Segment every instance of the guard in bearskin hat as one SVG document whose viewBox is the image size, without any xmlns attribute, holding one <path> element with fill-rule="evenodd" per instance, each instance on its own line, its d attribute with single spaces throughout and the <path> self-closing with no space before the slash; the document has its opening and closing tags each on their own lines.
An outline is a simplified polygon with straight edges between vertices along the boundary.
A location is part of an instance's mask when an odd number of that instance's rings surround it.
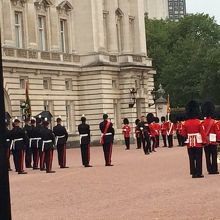
<svg viewBox="0 0 220 220">
<path fill-rule="evenodd" d="M 200 178 L 204 177 L 202 173 L 202 162 L 203 144 L 206 143 L 206 137 L 204 129 L 199 119 L 198 120 L 200 113 L 199 104 L 195 101 L 191 100 L 186 106 L 186 111 L 187 119 L 183 127 L 183 134 L 187 139 L 186 143 L 187 143 L 188 152 L 190 165 L 190 173 L 192 176 L 192 178 Z"/>
<path fill-rule="evenodd" d="M 152 152 L 156 152 L 155 147 L 156 149 L 157 144 L 156 135 L 157 135 L 157 131 L 156 131 L 157 129 L 155 125 L 157 124 L 154 123 L 154 119 L 155 119 L 153 114 L 152 113 L 148 113 L 146 117 L 147 118 L 147 122 L 150 130 L 150 139 L 152 142 L 152 149 L 150 145 L 150 148 Z"/>
<path fill-rule="evenodd" d="M 216 122 L 213 118 L 215 107 L 213 103 L 211 102 L 204 102 L 202 106 L 202 114 L 205 118 L 202 124 L 205 129 L 206 139 L 207 137 L 207 142 L 204 148 L 205 152 L 206 160 L 207 170 L 209 174 L 219 174 L 218 170 L 217 157 L 217 141 L 216 137 L 217 131 L 217 127 Z"/>
<path fill-rule="evenodd" d="M 130 150 L 130 139 L 131 127 L 130 127 L 128 118 L 124 118 L 123 120 L 123 124 L 124 124 L 122 128 L 122 132 L 124 135 L 124 137 L 126 148 L 125 150 Z"/>
<path fill-rule="evenodd" d="M 163 115 L 161 118 L 161 127 L 160 131 L 161 129 L 161 133 L 163 140 L 163 145 L 164 143 L 163 147 L 167 147 L 167 124 L 166 119 Z"/>
<path fill-rule="evenodd" d="M 156 117 L 154 119 L 155 126 L 156 136 L 156 147 L 159 147 L 160 143 L 159 139 L 161 127 L 159 123 L 159 119 L 160 118 Z"/>
</svg>

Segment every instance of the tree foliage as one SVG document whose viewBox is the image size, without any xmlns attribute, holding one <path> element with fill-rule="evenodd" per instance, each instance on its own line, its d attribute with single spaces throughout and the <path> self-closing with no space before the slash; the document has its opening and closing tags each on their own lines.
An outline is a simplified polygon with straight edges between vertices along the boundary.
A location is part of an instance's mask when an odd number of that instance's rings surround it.
<svg viewBox="0 0 220 220">
<path fill-rule="evenodd" d="M 191 99 L 197 99 L 202 101 L 208 99 L 213 101 L 217 104 L 220 104 L 220 33 L 220 27 L 215 22 L 213 18 L 203 14 L 198 14 L 194 15 L 190 15 L 185 17 L 178 22 L 167 20 L 146 20 L 147 45 L 148 49 L 148 54 L 153 60 L 153 64 L 157 71 L 157 74 L 155 78 L 156 86 L 161 83 L 166 91 L 166 92 L 170 94 L 171 105 L 174 107 L 183 106 Z"/>
</svg>

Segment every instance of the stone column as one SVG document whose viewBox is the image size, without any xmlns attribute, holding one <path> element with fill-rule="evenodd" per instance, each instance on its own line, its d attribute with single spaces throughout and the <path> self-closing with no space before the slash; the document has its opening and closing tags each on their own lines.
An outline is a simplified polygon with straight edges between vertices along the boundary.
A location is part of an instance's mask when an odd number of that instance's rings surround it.
<svg viewBox="0 0 220 220">
<path fill-rule="evenodd" d="M 116 21 L 116 17 L 115 12 L 118 6 L 117 5 L 117 0 L 110 0 L 112 1 L 107 1 L 107 9 L 109 10 L 108 19 L 108 24 L 107 33 L 109 38 L 108 39 L 108 49 L 110 53 L 113 52 L 113 53 L 118 52 L 117 43 L 117 38 Z"/>
<path fill-rule="evenodd" d="M 50 16 L 51 32 L 51 50 L 54 51 L 58 51 L 60 50 L 59 45 L 59 25 L 58 12 L 55 6 L 51 6 L 50 9 Z"/>
<path fill-rule="evenodd" d="M 13 41 L 12 30 L 12 26 L 11 17 L 14 16 L 10 13 L 12 12 L 11 7 L 11 2 L 8 0 L 3 0 L 2 9 L 3 15 L 2 13 L 3 25 L 4 32 L 3 37 L 3 45 L 11 47 L 15 46 L 15 45 Z"/>
<path fill-rule="evenodd" d="M 36 9 L 33 3 L 33 0 L 31 3 L 30 0 L 27 4 L 27 11 L 26 9 L 27 17 L 28 33 L 28 37 L 27 48 L 30 49 L 37 49 L 37 44 L 36 27 Z"/>
</svg>

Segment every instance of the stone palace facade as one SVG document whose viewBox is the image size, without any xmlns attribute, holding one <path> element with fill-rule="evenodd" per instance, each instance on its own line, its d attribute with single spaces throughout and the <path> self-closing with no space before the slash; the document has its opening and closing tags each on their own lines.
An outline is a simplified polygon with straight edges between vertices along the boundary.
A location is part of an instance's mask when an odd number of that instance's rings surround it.
<svg viewBox="0 0 220 220">
<path fill-rule="evenodd" d="M 86 117 L 91 127 L 92 141 L 98 141 L 100 136 L 98 125 L 104 112 L 108 113 L 115 127 L 117 140 L 122 138 L 121 131 L 122 119 L 127 116 L 133 124 L 136 118 L 149 112 L 155 112 L 155 106 L 149 104 L 154 102 L 151 92 L 154 87 L 153 77 L 155 73 L 152 67 L 152 60 L 147 56 L 144 17 L 144 0 L 0 0 L 0 20 L 2 44 L 5 96 L 6 110 L 14 117 L 21 117 L 21 110 L 20 105 L 25 99 L 25 81 L 29 81 L 29 94 L 31 101 L 32 115 L 35 116 L 45 109 L 53 114 L 53 125 L 57 116 L 62 116 L 64 123 L 70 134 L 72 140 L 78 140 L 77 133 L 77 126 L 83 113 Z M 129 102 L 135 99 L 136 103 L 133 108 L 129 108 Z M 132 96 L 131 91 L 133 87 L 137 92 Z"/>
</svg>

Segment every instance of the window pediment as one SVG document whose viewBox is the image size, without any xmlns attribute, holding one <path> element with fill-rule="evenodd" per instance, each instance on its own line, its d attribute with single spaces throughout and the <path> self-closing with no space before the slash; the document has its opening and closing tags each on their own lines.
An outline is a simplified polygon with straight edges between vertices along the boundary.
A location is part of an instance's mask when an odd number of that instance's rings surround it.
<svg viewBox="0 0 220 220">
<path fill-rule="evenodd" d="M 69 12 L 72 11 L 73 7 L 69 1 L 65 0 L 63 1 L 57 6 L 57 10 L 58 10 L 60 14 L 67 14 L 67 16 Z"/>
<path fill-rule="evenodd" d="M 34 4 L 38 11 L 39 10 L 46 11 L 48 7 L 50 7 L 52 4 L 51 0 L 36 0 L 34 3 Z"/>
<path fill-rule="evenodd" d="M 12 4 L 15 6 L 22 6 L 23 7 L 26 2 L 27 4 L 27 0 L 11 0 Z"/>
</svg>

